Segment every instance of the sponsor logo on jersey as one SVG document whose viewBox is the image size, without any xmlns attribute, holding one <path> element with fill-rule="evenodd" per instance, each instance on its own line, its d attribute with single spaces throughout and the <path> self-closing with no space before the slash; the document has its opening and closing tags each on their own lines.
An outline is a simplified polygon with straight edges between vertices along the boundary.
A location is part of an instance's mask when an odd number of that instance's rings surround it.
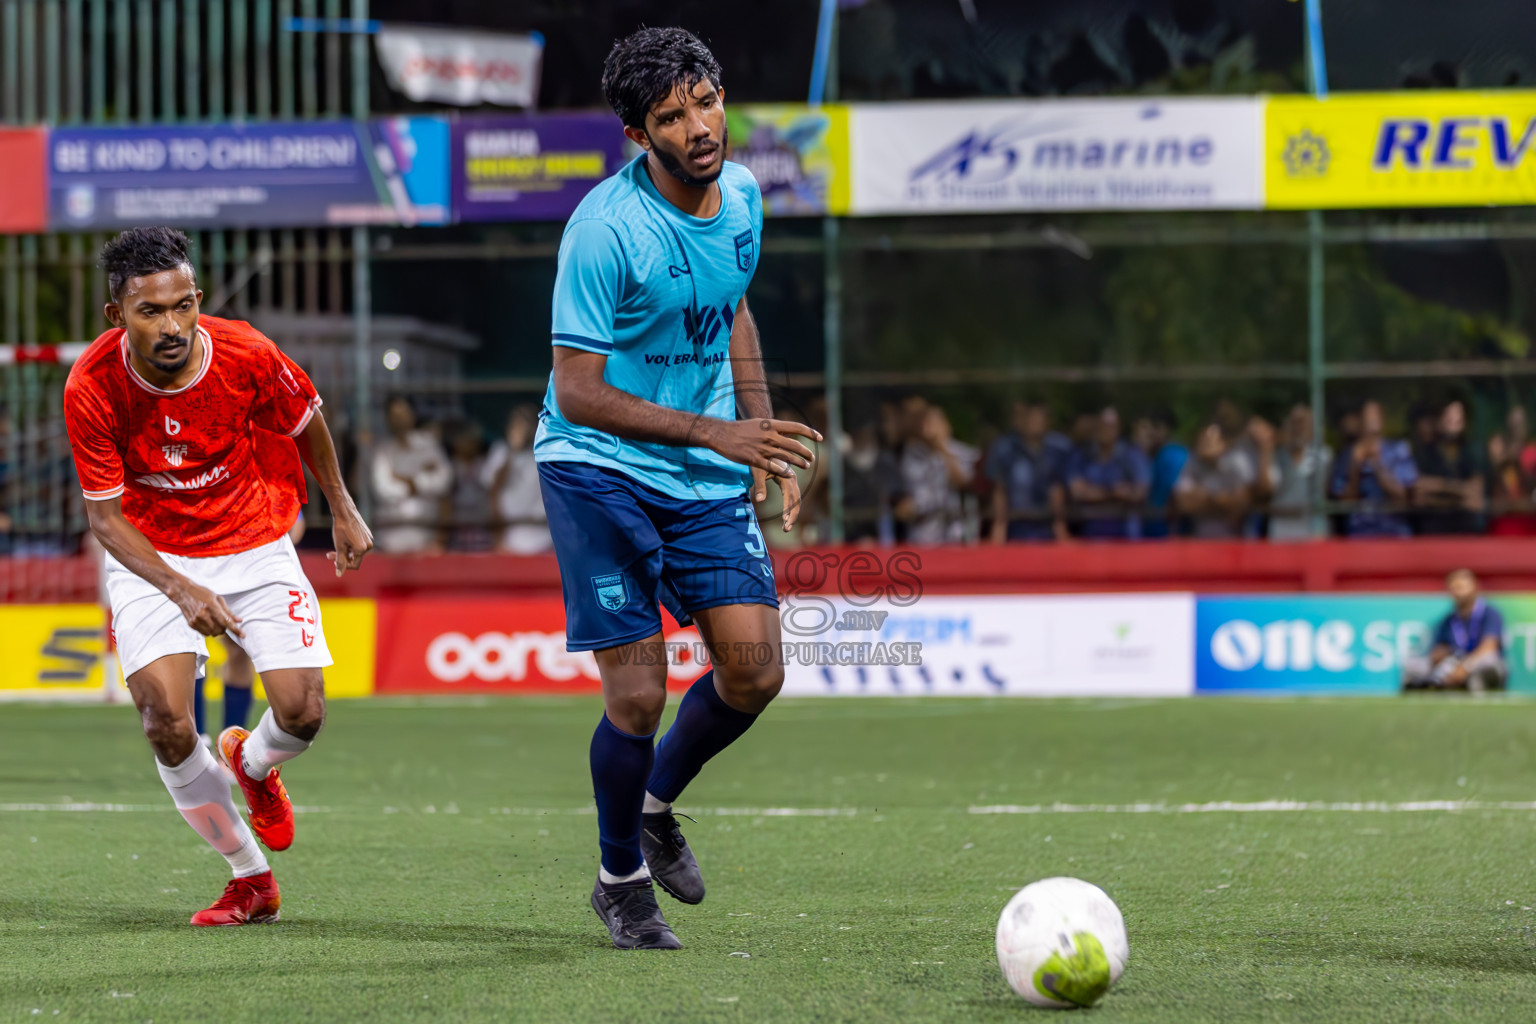
<svg viewBox="0 0 1536 1024">
<path fill-rule="evenodd" d="M 186 444 L 163 445 L 161 449 L 168 463 L 173 467 L 180 467 L 189 448 Z"/>
<path fill-rule="evenodd" d="M 231 476 L 224 463 L 189 478 L 181 479 L 168 473 L 155 473 L 137 477 L 136 482 L 141 485 L 169 491 L 186 491 L 203 489 L 224 481 Z"/>
<path fill-rule="evenodd" d="M 682 312 L 686 334 L 694 348 L 707 347 L 715 341 L 723 329 L 728 337 L 734 322 L 734 311 L 730 305 L 724 303 L 718 310 L 707 305 L 702 309 L 693 307 L 685 308 Z"/>
<path fill-rule="evenodd" d="M 182 429 L 182 424 L 167 415 L 164 418 L 165 433 L 170 436 L 175 436 L 179 435 Z"/>
</svg>

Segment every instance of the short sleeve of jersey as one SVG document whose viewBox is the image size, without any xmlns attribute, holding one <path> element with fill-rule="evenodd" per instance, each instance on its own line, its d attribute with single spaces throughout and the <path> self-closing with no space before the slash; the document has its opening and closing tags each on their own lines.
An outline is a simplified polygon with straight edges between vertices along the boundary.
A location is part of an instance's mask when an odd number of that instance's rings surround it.
<svg viewBox="0 0 1536 1024">
<path fill-rule="evenodd" d="M 252 420 L 256 425 L 279 435 L 295 437 L 306 428 L 321 403 L 313 384 L 302 369 L 269 341 L 263 339 L 256 385 L 264 400 L 253 409 Z"/>
<path fill-rule="evenodd" d="M 65 418 L 74 460 L 84 496 L 92 500 L 109 500 L 122 494 L 124 487 L 123 459 L 113 427 L 115 416 L 108 401 L 91 387 L 71 382 L 65 389 Z"/>
<path fill-rule="evenodd" d="M 760 187 L 750 171 L 746 171 L 741 188 L 751 213 L 751 228 L 757 254 L 760 254 L 763 234 L 763 202 Z M 750 286 L 761 257 L 755 254 L 751 264 L 751 268 L 744 286 Z"/>
<path fill-rule="evenodd" d="M 601 220 L 587 219 L 568 224 L 559 250 L 557 275 L 553 295 L 552 324 L 552 344 L 608 355 L 612 352 L 615 317 L 623 287 L 626 259 L 615 230 Z"/>
</svg>

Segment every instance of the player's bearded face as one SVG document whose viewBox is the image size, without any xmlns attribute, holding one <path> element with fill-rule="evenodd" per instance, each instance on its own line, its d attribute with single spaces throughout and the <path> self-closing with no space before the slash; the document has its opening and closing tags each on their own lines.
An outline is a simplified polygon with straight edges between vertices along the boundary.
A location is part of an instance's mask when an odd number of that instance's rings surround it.
<svg viewBox="0 0 1536 1024">
<path fill-rule="evenodd" d="M 184 368 L 193 354 L 201 296 L 190 266 L 129 280 L 119 306 L 116 321 L 126 329 L 129 343 L 137 356 L 156 371 L 172 375 Z"/>
<path fill-rule="evenodd" d="M 720 96 L 709 82 L 700 82 L 682 114 L 669 121 L 658 121 L 654 133 L 648 125 L 646 132 L 652 151 L 666 171 L 684 184 L 696 188 L 706 187 L 719 177 L 728 148 L 728 129 Z"/>
</svg>

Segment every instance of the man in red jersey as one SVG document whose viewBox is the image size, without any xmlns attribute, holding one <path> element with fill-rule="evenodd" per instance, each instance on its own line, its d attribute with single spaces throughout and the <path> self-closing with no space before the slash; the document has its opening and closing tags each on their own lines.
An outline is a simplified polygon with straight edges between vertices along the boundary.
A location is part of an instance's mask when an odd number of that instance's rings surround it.
<svg viewBox="0 0 1536 1024">
<path fill-rule="evenodd" d="M 193 925 L 236 925 L 277 920 L 281 896 L 255 836 L 272 850 L 285 850 L 293 840 L 293 811 L 276 767 L 306 750 L 324 723 L 323 668 L 331 664 L 316 600 L 287 534 L 297 510 L 291 476 L 258 445 L 294 444 L 324 490 L 334 514 L 332 561 L 338 574 L 357 567 L 373 541 L 345 486 L 314 387 L 303 371 L 249 324 L 199 316 L 199 292 L 183 233 L 160 227 L 127 230 L 104 246 L 101 259 L 112 297 L 104 312 L 115 328 L 101 335 L 72 368 L 65 390 L 66 420 L 93 533 L 106 550 L 106 580 L 118 656 L 164 782 L 187 823 L 229 861 L 234 877 L 219 900 L 192 917 Z M 208 657 L 205 636 L 230 635 L 247 651 L 264 679 L 270 706 L 254 731 L 228 728 L 218 737 L 219 752 L 245 794 L 255 837 L 238 814 L 217 761 L 198 740 L 192 717 L 192 688 Z"/>
</svg>

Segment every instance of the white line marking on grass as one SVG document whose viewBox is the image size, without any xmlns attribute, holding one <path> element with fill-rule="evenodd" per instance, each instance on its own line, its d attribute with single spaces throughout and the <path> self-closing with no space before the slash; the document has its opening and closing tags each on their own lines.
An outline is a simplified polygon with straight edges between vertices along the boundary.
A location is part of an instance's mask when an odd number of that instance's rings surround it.
<svg viewBox="0 0 1536 1024">
<path fill-rule="evenodd" d="M 126 804 L 75 802 L 50 804 L 38 803 L 0 803 L 0 813 L 44 812 L 133 813 L 175 811 L 174 805 L 166 804 Z M 295 805 L 294 810 L 298 813 L 330 813 L 333 809 L 328 807 Z"/>
<path fill-rule="evenodd" d="M 1536 811 L 1536 802 L 1489 802 L 1470 800 L 1442 800 L 1395 802 L 1343 802 L 1269 800 L 1245 803 L 1228 801 L 1176 804 L 1152 803 L 1109 804 L 993 805 L 967 807 L 968 814 L 977 815 L 1112 814 L 1274 813 L 1301 812 L 1360 812 L 1371 813 L 1450 812 L 1489 810 L 1518 811 Z"/>
<path fill-rule="evenodd" d="M 715 808 L 702 808 L 686 812 L 699 816 L 791 817 L 853 817 L 861 812 L 856 808 L 743 807 L 719 807 Z M 596 814 L 596 807 L 591 805 L 577 808 L 535 808 L 511 807 L 491 808 L 489 813 L 499 815 L 528 816 L 558 815 L 563 816 Z"/>
</svg>

